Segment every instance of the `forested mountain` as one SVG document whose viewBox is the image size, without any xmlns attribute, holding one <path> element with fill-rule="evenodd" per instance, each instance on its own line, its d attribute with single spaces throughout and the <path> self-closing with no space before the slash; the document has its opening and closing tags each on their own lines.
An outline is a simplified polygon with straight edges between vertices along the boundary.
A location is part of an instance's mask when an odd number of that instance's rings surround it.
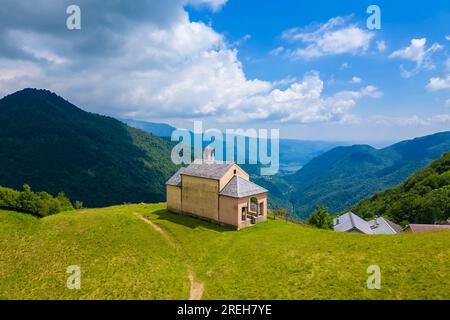
<svg viewBox="0 0 450 320">
<path fill-rule="evenodd" d="M 450 216 L 450 153 L 446 153 L 441 157 L 433 162 L 428 167 L 417 172 L 408 178 L 405 182 L 398 186 L 377 194 L 366 200 L 362 201 L 350 210 L 364 218 L 370 218 L 376 215 L 383 215 L 395 222 L 405 225 L 409 223 L 434 223 L 447 220 Z"/>
<path fill-rule="evenodd" d="M 120 120 L 128 125 L 132 127 L 137 128 L 142 130 L 153 134 L 159 137 L 171 137 L 172 133 L 172 132 L 177 129 L 167 124 L 161 123 L 149 122 L 130 119 L 118 119 Z"/>
<path fill-rule="evenodd" d="M 0 185 L 20 190 L 25 182 L 35 191 L 46 191 L 54 195 L 63 190 L 71 200 L 83 201 L 86 206 L 101 206 L 126 202 L 152 202 L 165 200 L 165 181 L 177 169 L 170 159 L 172 143 L 166 139 L 159 138 L 154 135 L 129 126 L 113 118 L 85 112 L 57 95 L 45 90 L 26 89 L 0 99 Z M 383 149 L 378 149 L 365 145 L 338 147 L 324 153 L 333 143 L 280 140 L 281 163 L 301 165 L 314 156 L 318 155 L 293 175 L 262 177 L 258 176 L 259 166 L 244 166 L 252 175 L 252 179 L 270 190 L 271 207 L 291 207 L 294 202 L 297 216 L 306 217 L 318 205 L 326 205 L 331 212 L 338 212 L 354 205 L 360 200 L 400 183 L 415 171 L 424 167 L 450 149 L 450 131 L 398 143 Z M 173 130 L 168 125 L 164 130 Z"/>
<path fill-rule="evenodd" d="M 78 200 L 89 206 L 102 206 L 127 202 L 153 202 L 165 200 L 165 181 L 177 169 L 170 160 L 171 144 L 149 133 L 130 127 L 115 119 L 83 111 L 57 95 L 45 90 L 25 89 L 0 99 L 0 185 L 20 190 L 25 182 L 37 191 L 46 191 L 55 194 L 63 190 L 72 201 Z"/>
<path fill-rule="evenodd" d="M 382 149 L 376 149 L 367 145 L 358 145 L 347 147 L 337 147 L 313 159 L 294 175 L 287 177 L 293 186 L 293 190 L 290 197 L 295 204 L 295 213 L 301 217 L 307 217 L 317 205 L 325 205 L 331 212 L 335 213 L 352 206 L 362 199 L 400 183 L 414 172 L 426 166 L 433 160 L 450 150 L 450 132 L 443 132 L 432 135 L 401 142 Z"/>
</svg>

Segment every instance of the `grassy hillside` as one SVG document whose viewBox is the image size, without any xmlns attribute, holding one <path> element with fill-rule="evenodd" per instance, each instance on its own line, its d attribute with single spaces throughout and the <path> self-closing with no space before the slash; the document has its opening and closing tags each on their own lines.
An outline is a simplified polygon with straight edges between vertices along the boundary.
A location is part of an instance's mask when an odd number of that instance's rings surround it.
<svg viewBox="0 0 450 320">
<path fill-rule="evenodd" d="M 436 134 L 398 143 L 382 149 L 376 149 L 366 145 L 358 145 L 347 147 L 339 147 L 329 151 L 313 159 L 293 176 L 286 177 L 293 186 L 291 198 L 296 199 L 296 213 L 301 217 L 305 218 L 314 210 L 317 205 L 325 205 L 333 214 L 354 205 L 363 199 L 376 193 L 399 184 L 414 172 L 424 167 L 450 149 L 450 131 Z"/>
<path fill-rule="evenodd" d="M 0 299 L 131 299 L 173 299 L 184 298 L 188 292 L 188 283 L 186 279 L 186 269 L 178 257 L 160 235 L 154 232 L 132 215 L 132 208 L 122 207 L 56 214 L 42 219 L 20 213 L 0 211 Z M 82 273 L 81 280 L 82 290 L 67 290 L 66 285 L 67 276 L 66 270 L 69 265 L 79 265 Z"/>
<path fill-rule="evenodd" d="M 449 231 L 424 234 L 409 234 L 394 236 L 371 236 L 324 231 L 280 221 L 272 221 L 238 232 L 225 229 L 194 219 L 166 213 L 165 204 L 155 205 L 131 205 L 64 213 L 40 219 L 12 212 L 0 211 L 0 298 L 81 299 L 183 299 L 188 297 L 190 285 L 188 274 L 190 269 L 204 286 L 203 299 L 447 299 L 450 295 L 450 264 Z M 370 290 L 366 289 L 367 266 L 378 263 L 382 272 L 382 290 Z M 67 276 L 66 271 L 67 265 L 79 265 L 82 271 L 81 290 L 69 290 L 65 287 Z M 152 223 L 153 227 L 133 214 L 138 212 Z"/>
<path fill-rule="evenodd" d="M 177 169 L 170 160 L 171 144 L 153 135 L 128 126 L 112 118 L 83 111 L 57 95 L 45 90 L 26 89 L 0 99 L 0 169 L 0 185 L 20 190 L 24 183 L 28 183 L 36 191 L 46 191 L 52 194 L 64 191 L 70 199 L 83 201 L 86 206 L 102 206 L 127 202 L 153 202 L 165 200 L 165 182 Z"/>
<path fill-rule="evenodd" d="M 438 159 L 432 162 L 430 166 L 415 173 L 400 185 L 377 194 L 368 199 L 362 201 L 349 210 L 365 218 L 370 218 L 376 215 L 384 215 L 396 222 L 404 225 L 410 223 L 433 223 L 447 220 L 450 216 L 450 153 L 447 153 Z"/>
</svg>

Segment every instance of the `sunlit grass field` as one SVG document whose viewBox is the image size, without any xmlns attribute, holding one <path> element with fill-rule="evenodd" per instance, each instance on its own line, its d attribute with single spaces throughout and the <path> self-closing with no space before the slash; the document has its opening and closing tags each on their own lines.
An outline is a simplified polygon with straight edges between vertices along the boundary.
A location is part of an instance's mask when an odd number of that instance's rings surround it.
<svg viewBox="0 0 450 320">
<path fill-rule="evenodd" d="M 203 299 L 450 299 L 450 232 L 445 231 L 425 234 L 407 234 L 392 236 L 347 234 L 321 230 L 273 219 L 246 230 L 234 231 L 191 218 L 167 213 L 164 204 L 146 205 L 142 204 L 68 212 L 40 219 L 21 213 L 0 211 L 0 299 L 186 299 L 189 295 L 188 269 L 194 271 L 197 279 L 204 284 Z M 81 290 L 69 290 L 66 286 L 67 276 L 66 270 L 69 265 L 79 265 L 81 269 Z M 366 284 L 368 275 L 366 271 L 369 265 L 378 265 L 381 269 L 381 290 L 368 290 Z M 133 214 L 139 213 L 161 228 L 160 233 Z"/>
</svg>

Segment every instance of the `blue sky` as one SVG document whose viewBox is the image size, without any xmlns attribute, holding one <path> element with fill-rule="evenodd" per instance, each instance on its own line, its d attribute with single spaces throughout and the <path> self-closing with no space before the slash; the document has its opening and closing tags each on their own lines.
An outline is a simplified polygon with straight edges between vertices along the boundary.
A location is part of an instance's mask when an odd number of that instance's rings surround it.
<svg viewBox="0 0 450 320">
<path fill-rule="evenodd" d="M 354 77 L 360 78 L 362 82 L 374 84 L 383 92 L 383 97 L 374 101 L 361 101 L 352 112 L 360 117 L 379 116 L 391 117 L 413 122 L 415 116 L 422 119 L 449 113 L 450 109 L 447 102 L 450 96 L 449 90 L 440 90 L 429 92 L 426 87 L 431 77 L 445 77 L 448 72 L 447 60 L 450 52 L 448 48 L 450 41 L 446 39 L 450 32 L 450 4 L 446 1 L 363 1 L 359 0 L 341 1 L 280 1 L 277 5 L 270 1 L 261 1 L 256 7 L 253 1 L 230 1 L 218 12 L 213 13 L 207 10 L 199 10 L 195 8 L 189 10 L 192 19 L 209 23 L 218 31 L 226 35 L 230 42 L 242 42 L 239 46 L 239 56 L 248 77 L 275 81 L 287 76 L 298 77 L 312 69 L 319 71 L 324 81 L 328 83 L 329 92 L 337 91 L 351 88 L 356 85 L 347 83 Z M 374 39 L 370 49 L 364 54 L 339 54 L 320 57 L 313 59 L 291 59 L 283 55 L 274 56 L 269 53 L 276 48 L 290 46 L 282 37 L 284 31 L 292 28 L 324 23 L 331 18 L 351 16 L 350 20 L 364 29 L 368 16 L 365 9 L 372 4 L 378 5 L 381 10 L 382 29 L 373 31 Z M 414 70 L 415 62 L 402 59 L 389 58 L 393 52 L 409 45 L 411 39 L 426 38 L 428 47 L 437 42 L 444 47 L 432 56 L 434 68 L 419 70 L 416 74 L 406 77 L 401 73 L 401 64 L 406 69 Z M 388 135 L 378 134 L 373 139 L 395 139 L 428 133 L 428 130 L 419 125 L 406 126 L 402 128 L 390 129 Z M 383 52 L 379 52 L 376 47 L 376 41 L 384 41 L 387 49 Z M 450 130 L 450 123 L 435 127 Z M 325 126 L 316 124 L 319 130 Z M 365 139 L 372 138 L 362 133 Z M 430 125 L 430 133 L 434 126 Z"/>
<path fill-rule="evenodd" d="M 0 8 L 0 96 L 28 87 L 46 88 L 56 92 L 86 110 L 113 116 L 168 123 L 178 127 L 192 127 L 193 120 L 203 120 L 205 128 L 279 128 L 282 137 L 300 139 L 366 141 L 395 141 L 450 129 L 450 4 L 445 0 L 423 1 L 365 1 L 361 0 L 319 1 L 151 0 L 105 2 L 98 0 L 78 0 L 82 19 L 81 30 L 66 30 L 66 8 L 74 1 L 36 0 L 32 6 L 25 0 L 6 0 Z M 367 30 L 367 6 L 377 4 L 381 10 L 381 30 Z"/>
</svg>

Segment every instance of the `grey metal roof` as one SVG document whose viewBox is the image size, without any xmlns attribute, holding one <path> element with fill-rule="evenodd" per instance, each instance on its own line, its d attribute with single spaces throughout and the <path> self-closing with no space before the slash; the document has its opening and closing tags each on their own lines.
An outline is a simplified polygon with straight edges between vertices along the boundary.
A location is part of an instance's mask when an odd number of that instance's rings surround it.
<svg viewBox="0 0 450 320">
<path fill-rule="evenodd" d="M 166 182 L 166 185 L 181 186 L 181 173 L 187 168 L 182 167 Z"/>
<path fill-rule="evenodd" d="M 396 234 L 401 232 L 402 228 L 399 226 L 382 217 L 377 217 L 379 218 L 369 221 L 368 220 L 369 225 L 371 228 L 374 234 Z"/>
<path fill-rule="evenodd" d="M 345 214 L 338 217 L 334 219 L 334 231 L 341 232 L 347 232 L 356 229 L 363 233 L 368 234 L 373 234 L 373 231 L 370 226 L 368 222 L 364 220 L 352 212 L 349 212 Z M 339 223 L 337 225 L 337 219 L 339 219 Z"/>
<path fill-rule="evenodd" d="M 450 225 L 441 225 L 421 224 L 409 224 L 405 229 L 405 231 L 409 229 L 414 233 L 423 232 L 430 232 L 440 230 L 450 230 Z"/>
<path fill-rule="evenodd" d="M 207 178 L 217 180 L 221 179 L 232 166 L 234 164 L 231 162 L 207 161 L 195 161 L 187 167 L 180 168 L 166 183 L 168 185 L 181 186 L 181 175 L 186 175 Z"/>
<path fill-rule="evenodd" d="M 222 195 L 237 198 L 247 197 L 248 196 L 255 195 L 268 192 L 267 190 L 254 183 L 243 178 L 239 176 L 234 176 L 222 190 L 219 195 Z"/>
<path fill-rule="evenodd" d="M 404 232 L 403 231 L 403 227 L 389 220 L 385 219 L 386 221 L 390 226 L 392 228 L 398 233 Z"/>
<path fill-rule="evenodd" d="M 213 179 L 218 180 L 222 178 L 234 164 L 230 162 L 223 163 L 225 162 L 211 161 L 196 161 L 184 169 L 180 174 L 198 177 Z"/>
</svg>

